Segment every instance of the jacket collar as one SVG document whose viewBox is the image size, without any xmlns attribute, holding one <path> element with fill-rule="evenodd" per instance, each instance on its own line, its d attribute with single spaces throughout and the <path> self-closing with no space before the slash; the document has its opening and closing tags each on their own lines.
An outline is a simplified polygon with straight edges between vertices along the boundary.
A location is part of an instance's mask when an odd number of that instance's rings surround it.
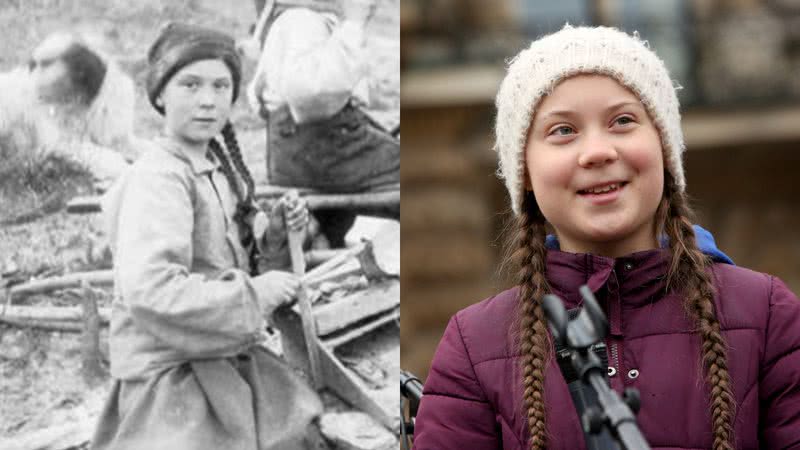
<svg viewBox="0 0 800 450">
<path fill-rule="evenodd" d="M 202 155 L 195 151 L 190 150 L 172 141 L 162 137 L 157 139 L 157 142 L 166 150 L 178 158 L 189 164 L 192 170 L 195 175 L 203 175 L 212 172 L 221 166 L 210 151 L 207 149 L 206 154 Z"/>
<path fill-rule="evenodd" d="M 715 262 L 723 263 L 732 265 L 736 265 L 731 258 L 719 249 L 717 247 L 713 236 L 710 232 L 699 225 L 694 224 L 693 229 L 695 233 L 697 245 L 700 250 L 711 258 Z M 545 244 L 548 249 L 559 249 L 559 243 L 555 235 L 547 235 Z M 659 240 L 662 248 L 668 247 L 669 242 L 667 236 L 662 235 Z"/>
<path fill-rule="evenodd" d="M 624 303 L 630 306 L 641 306 L 661 297 L 666 291 L 666 275 L 669 268 L 670 254 L 668 249 L 657 249 L 647 250 L 616 258 L 583 253 L 572 253 L 551 249 L 547 253 L 547 278 L 553 292 L 563 299 L 567 310 L 577 307 L 583 302 L 578 290 L 581 285 L 586 284 L 593 292 L 598 293 L 598 299 L 604 298 L 608 292 L 617 292 Z"/>
</svg>

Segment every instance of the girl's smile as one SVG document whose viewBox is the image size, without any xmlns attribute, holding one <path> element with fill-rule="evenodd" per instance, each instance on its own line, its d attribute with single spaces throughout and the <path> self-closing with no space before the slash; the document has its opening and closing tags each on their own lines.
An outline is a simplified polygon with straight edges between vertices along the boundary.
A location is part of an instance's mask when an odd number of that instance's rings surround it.
<svg viewBox="0 0 800 450">
<path fill-rule="evenodd" d="M 609 77 L 598 75 L 580 75 L 562 81 L 542 101 L 530 127 L 526 151 L 526 187 L 533 190 L 539 208 L 556 231 L 562 250 L 616 256 L 656 247 L 654 216 L 663 192 L 663 162 L 661 140 L 658 132 L 637 96 Z"/>
<path fill-rule="evenodd" d="M 578 195 L 595 205 L 603 205 L 611 203 L 618 199 L 628 182 L 626 181 L 613 181 L 605 183 L 599 183 L 577 191 Z"/>
</svg>

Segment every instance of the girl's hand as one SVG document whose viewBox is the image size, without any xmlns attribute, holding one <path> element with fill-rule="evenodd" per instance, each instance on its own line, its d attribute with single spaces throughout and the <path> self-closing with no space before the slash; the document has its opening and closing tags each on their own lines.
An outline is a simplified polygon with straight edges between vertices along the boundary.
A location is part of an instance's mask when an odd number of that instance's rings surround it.
<svg viewBox="0 0 800 450">
<path fill-rule="evenodd" d="M 284 304 L 290 303 L 296 297 L 301 285 L 299 278 L 295 275 L 291 273 L 282 271 L 268 271 L 252 279 L 257 291 L 261 308 L 265 315 L 271 314 L 276 308 Z"/>
<path fill-rule="evenodd" d="M 305 228 L 309 221 L 309 214 L 306 200 L 300 197 L 296 190 L 290 190 L 280 198 L 279 202 L 283 207 L 288 229 L 292 231 L 300 231 Z"/>
</svg>

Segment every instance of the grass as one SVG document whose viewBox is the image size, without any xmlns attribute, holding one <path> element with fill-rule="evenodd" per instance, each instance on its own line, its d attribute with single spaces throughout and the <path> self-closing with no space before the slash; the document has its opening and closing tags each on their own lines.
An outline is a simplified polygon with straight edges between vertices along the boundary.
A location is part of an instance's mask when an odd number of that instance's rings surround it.
<svg viewBox="0 0 800 450">
<path fill-rule="evenodd" d="M 92 175 L 83 167 L 74 162 L 57 155 L 39 153 L 36 148 L 11 145 L 7 141 L 0 138 L 0 179 L 4 181 L 0 187 L 0 211 L 4 212 L 0 220 L 0 225 L 10 225 L 27 223 L 62 209 L 72 197 L 92 193 Z"/>
</svg>

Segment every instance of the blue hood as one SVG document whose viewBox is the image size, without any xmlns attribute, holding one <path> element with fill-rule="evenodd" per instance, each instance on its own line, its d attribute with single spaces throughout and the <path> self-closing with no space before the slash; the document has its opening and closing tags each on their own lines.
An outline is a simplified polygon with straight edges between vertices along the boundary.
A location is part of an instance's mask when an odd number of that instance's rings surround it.
<svg viewBox="0 0 800 450">
<path fill-rule="evenodd" d="M 697 244 L 700 250 L 715 262 L 735 265 L 731 258 L 717 248 L 712 234 L 707 230 L 696 224 L 692 226 L 696 235 Z M 548 235 L 545 243 L 547 249 L 559 249 L 559 243 L 555 235 Z M 661 247 L 665 247 L 668 243 L 668 237 L 662 236 L 660 240 Z"/>
</svg>

